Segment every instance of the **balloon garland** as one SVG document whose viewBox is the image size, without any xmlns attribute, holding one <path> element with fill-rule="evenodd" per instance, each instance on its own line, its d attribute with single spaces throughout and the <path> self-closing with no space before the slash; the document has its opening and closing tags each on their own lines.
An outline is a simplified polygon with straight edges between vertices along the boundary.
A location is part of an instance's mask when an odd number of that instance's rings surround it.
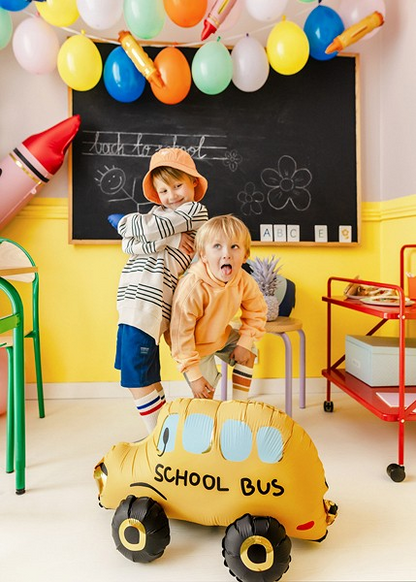
<svg viewBox="0 0 416 582">
<path fill-rule="evenodd" d="M 319 3 L 308 14 L 303 29 L 284 15 L 289 0 L 35 0 L 37 13 L 19 24 L 14 32 L 10 12 L 26 11 L 32 0 L 0 0 L 0 50 L 6 47 L 11 40 L 15 57 L 21 67 L 33 74 L 48 74 L 57 68 L 62 80 L 71 88 L 78 91 L 89 91 L 103 78 L 106 89 L 111 97 L 121 102 L 129 102 L 139 99 L 148 80 L 155 98 L 166 104 L 177 104 L 188 96 L 192 81 L 201 92 L 212 96 L 225 90 L 231 82 L 241 91 L 252 92 L 261 88 L 268 78 L 270 66 L 278 74 L 293 75 L 302 70 L 310 57 L 322 61 L 334 58 L 340 51 L 363 38 L 371 38 L 385 21 L 385 0 L 341 0 L 338 12 Z M 208 41 L 204 43 L 173 44 L 153 63 L 141 45 L 141 41 L 152 39 L 161 32 L 167 18 L 183 29 L 201 25 L 200 38 Z M 218 36 L 216 40 L 208 38 L 215 33 L 220 33 L 236 23 L 241 14 L 243 5 L 249 15 L 266 26 L 253 32 L 271 28 L 265 48 L 249 34 L 237 36 L 234 48 L 230 52 Z M 123 15 L 128 30 L 119 30 L 118 41 L 111 41 L 66 28 L 81 18 L 89 27 L 99 31 L 114 27 Z M 111 52 L 104 64 L 93 39 L 120 45 Z M 180 51 L 180 46 L 199 46 L 190 66 Z M 58 27 L 73 34 L 61 47 L 54 27 Z M 317 0 L 297 0 L 308 5 Z"/>
</svg>

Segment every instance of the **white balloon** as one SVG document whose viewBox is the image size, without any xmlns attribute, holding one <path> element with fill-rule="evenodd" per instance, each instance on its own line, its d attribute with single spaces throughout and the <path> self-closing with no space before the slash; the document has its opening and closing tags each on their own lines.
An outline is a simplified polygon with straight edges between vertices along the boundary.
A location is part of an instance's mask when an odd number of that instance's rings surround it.
<svg viewBox="0 0 416 582">
<path fill-rule="evenodd" d="M 22 68 L 31 73 L 38 74 L 44 74 L 52 72 L 55 68 L 57 63 L 57 57 L 60 47 L 58 38 L 53 26 L 49 24 L 39 16 L 33 18 L 31 17 L 21 22 L 17 27 L 13 36 L 12 46 L 15 57 Z"/>
<path fill-rule="evenodd" d="M 249 92 L 257 91 L 266 83 L 269 74 L 270 66 L 265 49 L 258 40 L 247 35 L 247 36 L 239 40 L 232 50 L 231 55 L 233 62 L 233 74 L 232 81 L 236 87 L 242 91 Z"/>
<path fill-rule="evenodd" d="M 248 13 L 255 19 L 259 21 L 272 22 L 279 18 L 283 13 L 288 3 L 288 0 L 245 0 Z"/>
<path fill-rule="evenodd" d="M 77 0 L 77 5 L 78 11 L 81 17 L 87 25 L 94 29 L 101 30 L 107 29 L 116 24 L 121 19 L 123 12 L 123 0 Z"/>
<path fill-rule="evenodd" d="M 345 28 L 348 28 L 376 11 L 381 13 L 385 18 L 386 8 L 384 0 L 342 0 L 337 11 L 343 22 Z M 363 40 L 367 40 L 376 34 L 380 30 L 380 26 L 363 37 Z"/>
</svg>

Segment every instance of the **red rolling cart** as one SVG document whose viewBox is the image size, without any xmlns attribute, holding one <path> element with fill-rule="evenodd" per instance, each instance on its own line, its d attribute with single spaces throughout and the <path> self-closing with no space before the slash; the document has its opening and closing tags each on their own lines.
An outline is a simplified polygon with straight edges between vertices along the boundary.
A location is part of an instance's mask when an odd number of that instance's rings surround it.
<svg viewBox="0 0 416 582">
<path fill-rule="evenodd" d="M 404 287 L 405 274 L 404 269 L 405 251 L 410 248 L 416 249 L 416 243 L 402 246 L 400 253 L 400 286 L 366 280 L 337 277 L 329 277 L 327 284 L 327 295 L 321 298 L 327 305 L 327 367 L 321 372 L 327 380 L 326 400 L 324 402 L 324 411 L 333 412 L 334 406 L 331 396 L 331 384 L 334 384 L 382 420 L 398 423 L 398 458 L 397 463 L 388 464 L 387 473 L 393 481 L 400 482 L 405 479 L 404 452 L 405 422 L 416 421 L 416 386 L 405 386 L 405 374 L 406 320 L 416 320 L 416 303 L 406 306 Z M 340 367 L 345 361 L 345 354 L 332 364 L 332 310 L 334 306 L 352 310 L 378 318 L 375 324 L 366 335 L 371 336 L 389 321 L 394 320 L 399 322 L 399 385 L 395 387 L 390 386 L 372 387 L 346 372 L 345 368 Z M 395 290 L 399 297 L 399 306 L 372 305 L 348 298 L 333 295 L 333 286 L 335 282 L 355 283 Z M 398 406 L 391 407 L 377 395 L 384 393 L 398 393 Z M 414 394 L 414 398 L 410 397 L 410 403 L 405 401 L 408 394 Z"/>
</svg>

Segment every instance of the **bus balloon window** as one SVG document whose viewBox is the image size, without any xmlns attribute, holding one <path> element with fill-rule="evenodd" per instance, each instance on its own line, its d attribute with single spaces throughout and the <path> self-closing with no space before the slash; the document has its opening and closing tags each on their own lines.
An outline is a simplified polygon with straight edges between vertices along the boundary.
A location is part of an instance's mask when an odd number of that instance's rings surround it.
<svg viewBox="0 0 416 582">
<path fill-rule="evenodd" d="M 280 461 L 283 455 L 283 439 L 280 431 L 272 427 L 263 427 L 258 430 L 256 439 L 259 458 L 262 462 L 271 464 Z"/>
<path fill-rule="evenodd" d="M 212 442 L 214 423 L 213 417 L 203 414 L 192 414 L 186 418 L 183 431 L 183 446 L 186 451 L 197 454 L 205 453 L 210 451 L 212 447 Z"/>
<path fill-rule="evenodd" d="M 162 453 L 169 452 L 173 451 L 174 449 L 179 418 L 179 414 L 171 414 L 166 418 L 160 433 L 159 439 L 157 447 L 158 451 Z"/>
<path fill-rule="evenodd" d="M 247 459 L 250 454 L 252 447 L 252 434 L 250 428 L 243 422 L 234 419 L 230 419 L 225 421 L 221 430 L 220 441 L 221 451 L 223 456 L 227 460 L 238 462 Z"/>
</svg>

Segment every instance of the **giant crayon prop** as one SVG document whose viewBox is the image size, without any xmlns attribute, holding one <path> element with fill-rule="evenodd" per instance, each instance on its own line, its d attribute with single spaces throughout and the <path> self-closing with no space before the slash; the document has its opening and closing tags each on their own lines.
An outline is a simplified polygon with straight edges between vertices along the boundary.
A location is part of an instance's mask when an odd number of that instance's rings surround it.
<svg viewBox="0 0 416 582">
<path fill-rule="evenodd" d="M 329 45 L 325 51 L 326 54 L 331 54 L 336 51 L 340 51 L 358 41 L 373 30 L 378 27 L 384 24 L 384 16 L 380 12 L 376 11 L 344 30 L 341 34 L 334 38 L 333 42 Z"/>
<path fill-rule="evenodd" d="M 65 154 L 80 125 L 80 115 L 75 115 L 40 133 L 29 137 L 11 151 L 0 163 L 0 231 L 18 213 L 21 208 L 27 204 L 43 185 L 47 183 L 63 164 Z"/>
</svg>

